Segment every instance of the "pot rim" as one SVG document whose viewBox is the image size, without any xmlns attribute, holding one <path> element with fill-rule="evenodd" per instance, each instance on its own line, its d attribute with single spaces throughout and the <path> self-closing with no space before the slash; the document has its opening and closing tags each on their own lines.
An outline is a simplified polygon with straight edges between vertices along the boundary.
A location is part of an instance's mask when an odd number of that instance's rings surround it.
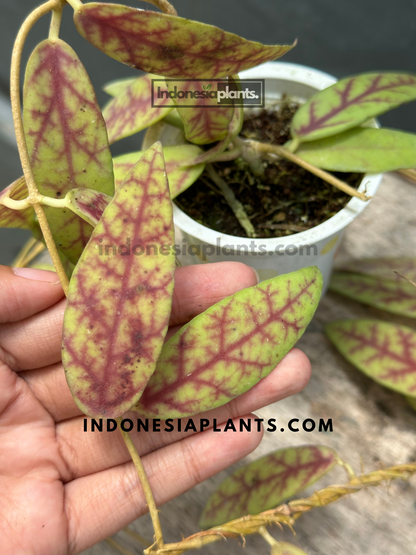
<svg viewBox="0 0 416 555">
<path fill-rule="evenodd" d="M 283 237 L 263 238 L 249 238 L 230 235 L 213 230 L 197 222 L 183 212 L 174 202 L 173 211 L 175 225 L 185 233 L 199 239 L 207 244 L 218 245 L 237 245 L 249 248 L 262 246 L 267 247 L 269 251 L 274 251 L 276 247 L 294 245 L 309 245 L 315 241 L 320 241 L 342 230 L 358 216 L 371 201 L 363 201 L 353 196 L 346 206 L 329 219 L 309 230 Z M 268 62 L 251 69 L 241 72 L 241 78 L 274 79 L 285 80 L 300 83 L 320 90 L 333 84 L 337 81 L 335 77 L 316 69 L 297 64 L 282 62 Z M 357 191 L 373 196 L 377 190 L 384 174 L 365 174 L 365 175 Z"/>
</svg>

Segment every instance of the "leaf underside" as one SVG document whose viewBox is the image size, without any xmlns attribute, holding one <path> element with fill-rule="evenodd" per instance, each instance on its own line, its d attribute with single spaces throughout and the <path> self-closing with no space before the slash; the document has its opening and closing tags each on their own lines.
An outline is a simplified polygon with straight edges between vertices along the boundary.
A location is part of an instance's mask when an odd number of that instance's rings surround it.
<svg viewBox="0 0 416 555">
<path fill-rule="evenodd" d="M 384 386 L 410 397 L 416 397 L 416 332 L 407 327 L 376 320 L 344 320 L 328 324 L 325 331 L 328 337 L 343 356 L 366 375 Z"/>
<path fill-rule="evenodd" d="M 93 227 L 97 225 L 105 209 L 108 205 L 112 198 L 112 197 L 91 189 L 72 189 L 66 197 L 68 203 L 68 207 L 76 214 L 88 223 Z"/>
<path fill-rule="evenodd" d="M 330 171 L 372 173 L 379 173 L 414 167 L 416 158 L 416 138 L 414 134 L 387 129 L 355 128 L 330 137 L 301 144 L 296 153 L 300 157 L 311 164 Z"/>
<path fill-rule="evenodd" d="M 200 526 L 204 528 L 220 525 L 226 522 L 248 515 L 255 515 L 263 511 L 274 508 L 284 501 L 311 485 L 329 471 L 337 462 L 337 453 L 326 446 L 303 446 L 280 449 L 257 460 L 238 470 L 224 481 L 210 498 L 201 517 Z"/>
<path fill-rule="evenodd" d="M 195 159 L 201 155 L 202 150 L 195 145 L 177 145 L 163 148 L 167 174 L 171 197 L 173 199 L 195 182 L 204 170 L 205 164 L 194 164 Z M 119 156 L 114 159 L 114 163 L 115 183 L 117 189 L 120 186 L 125 177 L 144 152 L 140 151 Z"/>
<path fill-rule="evenodd" d="M 0 192 L 0 228 L 19 228 L 32 230 L 35 224 L 36 219 L 34 209 L 30 207 L 24 210 L 14 210 L 2 205 L 2 199 L 8 196 L 9 197 L 14 200 L 25 200 L 28 196 L 28 189 L 24 177 L 22 177 Z"/>
<path fill-rule="evenodd" d="M 310 267 L 292 273 L 280 276 L 239 292 L 217 303 L 185 325 L 164 345 L 156 370 L 136 408 L 138 412 L 150 417 L 163 419 L 190 416 L 222 405 L 248 390 L 271 372 L 276 365 L 294 345 L 301 336 L 312 317 L 318 304 L 322 287 L 322 275 L 316 267 Z"/>
<path fill-rule="evenodd" d="M 327 137 L 357 126 L 406 102 L 416 99 L 416 75 L 395 73 L 372 73 L 354 76 L 344 79 L 316 94 L 297 111 L 293 119 L 291 131 L 293 137 L 297 137 L 303 141 L 310 141 Z"/>
<path fill-rule="evenodd" d="M 333 291 L 356 301 L 396 314 L 406 316 L 412 318 L 416 318 L 416 288 L 404 280 L 392 280 L 382 279 L 376 276 L 348 273 L 350 272 L 335 272 L 332 277 L 329 288 Z"/>
<path fill-rule="evenodd" d="M 53 198 L 62 199 L 72 188 L 90 188 L 110 195 L 114 194 L 114 182 L 111 153 L 109 149 L 105 124 L 87 73 L 76 54 L 66 43 L 59 39 L 52 41 L 48 39 L 39 44 L 30 57 L 27 68 L 24 89 L 24 107 L 23 116 L 26 139 L 35 180 L 40 193 Z M 73 264 L 77 262 L 92 232 L 92 227 L 68 209 L 45 207 L 47 218 L 57 246 Z"/>
<path fill-rule="evenodd" d="M 162 91 L 167 91 L 166 85 L 159 80 L 152 93 L 152 79 L 156 79 L 159 76 L 147 74 L 138 78 L 127 86 L 114 98 L 110 101 L 104 109 L 103 114 L 107 127 L 109 140 L 110 144 L 139 132 L 164 118 L 175 106 L 169 97 L 161 99 L 157 98 L 157 87 L 160 87 Z M 154 105 L 152 107 L 152 94 L 153 94 Z"/>
<path fill-rule="evenodd" d="M 178 78 L 221 78 L 255 66 L 261 63 L 279 58 L 292 49 L 294 45 L 275 45 L 267 46 L 257 42 L 248 41 L 234 34 L 226 32 L 216 27 L 178 17 L 152 11 L 140 10 L 126 6 L 91 2 L 76 10 L 74 16 L 75 24 L 80 34 L 96 47 L 109 56 L 132 67 L 167 77 Z"/>
<path fill-rule="evenodd" d="M 169 320 L 173 291 L 175 260 L 173 252 L 174 235 L 171 203 L 165 171 L 161 143 L 155 143 L 143 156 L 127 177 L 106 209 L 78 263 L 70 283 L 68 301 L 64 319 L 62 359 L 68 383 L 76 403 L 85 415 L 118 418 L 137 402 L 154 369 L 163 344 Z M 161 248 L 168 246 L 171 252 L 167 256 Z"/>
</svg>

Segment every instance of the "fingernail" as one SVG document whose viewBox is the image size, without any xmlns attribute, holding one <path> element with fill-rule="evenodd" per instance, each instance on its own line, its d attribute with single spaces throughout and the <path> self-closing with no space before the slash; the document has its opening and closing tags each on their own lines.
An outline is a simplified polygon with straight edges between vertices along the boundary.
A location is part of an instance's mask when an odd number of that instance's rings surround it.
<svg viewBox="0 0 416 555">
<path fill-rule="evenodd" d="M 260 282 L 260 277 L 256 269 L 254 268 L 252 268 L 253 271 L 255 275 L 257 282 L 258 285 Z"/>
<path fill-rule="evenodd" d="M 18 276 L 33 280 L 49 282 L 56 282 L 57 276 L 55 272 L 50 271 L 31 268 L 12 268 L 13 273 Z"/>
</svg>

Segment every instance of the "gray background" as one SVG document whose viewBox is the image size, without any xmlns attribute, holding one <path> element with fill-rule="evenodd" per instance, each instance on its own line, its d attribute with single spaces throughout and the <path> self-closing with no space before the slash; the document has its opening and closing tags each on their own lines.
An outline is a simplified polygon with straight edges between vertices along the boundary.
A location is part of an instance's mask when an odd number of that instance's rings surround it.
<svg viewBox="0 0 416 555">
<path fill-rule="evenodd" d="M 282 60 L 312 66 L 332 74 L 339 78 L 359 72 L 378 70 L 416 71 L 416 0 L 310 0 L 188 0 L 176 0 L 175 6 L 181 16 L 216 25 L 249 39 L 271 44 L 276 43 L 290 43 L 297 37 L 299 45 Z M 38 5 L 38 0 L 0 0 L 1 18 L 0 48 L 3 55 L 0 60 L 0 91 L 4 102 L 0 102 L 0 189 L 4 188 L 21 174 L 19 160 L 8 131 L 7 114 L 10 58 L 14 40 L 20 25 L 27 13 Z M 68 5 L 65 10 L 61 37 L 71 44 L 82 59 L 96 88 L 99 101 L 103 105 L 108 98 L 101 90 L 102 85 L 109 80 L 135 75 L 134 70 L 120 64 L 102 54 L 77 34 L 72 22 L 71 9 Z M 416 132 L 416 104 L 412 104 L 402 107 L 380 118 L 383 125 L 409 131 Z M 10 264 L 27 233 L 15 230 L 0 230 L 0 263 Z M 25 49 L 25 60 L 37 43 L 47 36 L 49 21 L 48 17 L 38 23 L 30 36 Z M 116 144 L 115 153 L 137 147 L 132 138 Z M 146 8 L 150 5 L 132 0 L 130 5 Z"/>
</svg>

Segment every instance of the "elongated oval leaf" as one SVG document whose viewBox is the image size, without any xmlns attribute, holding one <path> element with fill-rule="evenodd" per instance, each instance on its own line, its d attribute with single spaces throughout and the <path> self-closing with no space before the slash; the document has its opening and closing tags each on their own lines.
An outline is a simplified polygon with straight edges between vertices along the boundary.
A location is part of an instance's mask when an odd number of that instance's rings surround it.
<svg viewBox="0 0 416 555">
<path fill-rule="evenodd" d="M 103 89 L 109 96 L 115 97 L 124 92 L 127 87 L 132 84 L 139 78 L 134 77 L 132 78 L 126 78 L 112 81 L 104 85 Z"/>
<path fill-rule="evenodd" d="M 22 210 L 14 210 L 7 207 L 2 204 L 2 199 L 8 197 L 14 200 L 25 200 L 28 196 L 28 192 L 26 183 L 24 177 L 22 177 L 0 192 L 0 228 L 19 228 L 32 230 L 36 219 L 34 210 L 32 207 Z"/>
<path fill-rule="evenodd" d="M 156 370 L 136 408 L 138 412 L 150 417 L 165 419 L 188 416 L 220 406 L 248 390 L 271 372 L 276 365 L 296 343 L 309 323 L 318 305 L 322 287 L 322 275 L 315 266 L 280 276 L 239 292 L 217 303 L 185 325 L 164 345 Z"/>
<path fill-rule="evenodd" d="M 166 97 L 158 98 L 158 87 L 163 91 L 168 92 L 166 86 L 163 81 L 158 81 L 157 86 L 152 89 L 152 82 L 157 76 L 147 74 L 137 79 L 129 85 L 105 107 L 103 114 L 107 127 L 109 140 L 110 144 L 121 139 L 137 133 L 164 118 L 174 107 L 172 100 Z"/>
<path fill-rule="evenodd" d="M 184 130 L 187 141 L 200 145 L 213 143 L 223 139 L 227 136 L 229 125 L 233 117 L 234 111 L 234 107 L 232 104 L 227 106 L 219 105 L 217 97 L 217 82 L 213 80 L 209 81 L 199 80 L 200 81 L 188 80 L 174 80 L 168 79 L 166 83 L 170 93 L 176 93 L 174 100 L 179 115 L 184 124 Z M 180 98 L 177 94 L 178 91 L 185 94 L 185 98 Z M 194 95 L 198 93 L 198 97 L 194 98 L 189 96 L 190 93 Z"/>
<path fill-rule="evenodd" d="M 199 147 L 192 145 L 181 145 L 177 146 L 165 147 L 163 149 L 171 197 L 173 199 L 195 182 L 204 170 L 205 164 L 194 164 L 195 159 L 201 155 L 202 151 Z M 116 189 L 120 186 L 125 177 L 144 152 L 140 151 L 127 154 L 114 158 L 114 166 Z"/>
<path fill-rule="evenodd" d="M 302 141 L 310 141 L 330 136 L 359 125 L 369 119 L 384 113 L 404 103 L 416 99 L 416 75 L 396 73 L 369 73 L 346 78 L 316 94 L 298 110 L 293 119 L 291 130 L 292 136 L 298 138 Z"/>
<path fill-rule="evenodd" d="M 287 542 L 277 542 L 279 543 L 274 546 L 273 546 L 271 551 L 271 555 L 307 555 L 305 551 L 294 545 Z"/>
<path fill-rule="evenodd" d="M 240 469 L 223 481 L 217 490 L 213 493 L 204 509 L 200 524 L 201 528 L 209 528 L 248 515 L 254 515 L 277 506 L 315 482 L 330 470 L 337 462 L 337 453 L 326 446 L 303 446 L 280 449 L 257 460 Z"/>
<path fill-rule="evenodd" d="M 166 334 L 171 308 L 175 262 L 173 250 L 174 239 L 172 209 L 160 143 L 156 143 L 144 155 L 119 188 L 96 227 L 71 279 L 64 321 L 62 358 L 69 386 L 77 404 L 83 412 L 91 416 L 117 417 L 125 413 L 139 398 L 155 367 Z M 163 250 L 169 246 L 168 254 Z"/>
<path fill-rule="evenodd" d="M 407 327 L 376 320 L 343 320 L 328 324 L 325 329 L 327 336 L 345 358 L 369 377 L 386 387 L 412 397 L 416 397 L 416 332 Z"/>
<path fill-rule="evenodd" d="M 120 5 L 91 2 L 76 10 L 74 16 L 75 25 L 82 36 L 107 55 L 125 64 L 147 72 L 174 78 L 208 78 L 223 77 L 280 57 L 293 48 L 294 45 L 279 45 L 265 46 L 260 43 L 249 41 L 213 26 L 166 14 L 142 10 Z"/>
<path fill-rule="evenodd" d="M 97 225 L 102 215 L 112 198 L 112 197 L 91 189 L 74 189 L 68 193 L 66 197 L 69 209 L 79 216 L 93 227 Z"/>
<path fill-rule="evenodd" d="M 379 173 L 414 167 L 416 158 L 416 135 L 388 129 L 357 128 L 346 131 L 339 135 L 301 144 L 297 151 L 297 155 L 309 163 L 324 169 L 334 171 L 348 172 Z"/>
<path fill-rule="evenodd" d="M 27 68 L 24 89 L 24 124 L 26 139 L 36 183 L 41 194 L 55 198 L 63 198 L 73 188 L 90 188 L 110 195 L 114 194 L 114 182 L 111 153 L 109 149 L 105 124 L 91 83 L 85 69 L 74 51 L 62 40 L 46 40 L 39 44 L 31 56 Z M 76 263 L 92 232 L 92 227 L 69 210 L 45 207 L 48 221 L 58 247 L 68 257 L 71 262 Z"/>
<path fill-rule="evenodd" d="M 404 280 L 398 281 L 381 279 L 377 277 L 357 274 L 339 272 L 335 272 L 332 277 L 329 288 L 330 290 L 362 303 L 372 306 L 397 314 L 413 318 L 416 318 L 416 289 L 411 284 Z"/>
<path fill-rule="evenodd" d="M 385 258 L 370 258 L 351 261 L 345 266 L 341 268 L 341 270 L 360 274 L 366 274 L 376 276 L 381 279 L 386 279 L 391 280 L 402 281 L 403 279 L 396 271 L 412 281 L 416 281 L 416 258 L 404 257 L 387 257 Z"/>
</svg>

